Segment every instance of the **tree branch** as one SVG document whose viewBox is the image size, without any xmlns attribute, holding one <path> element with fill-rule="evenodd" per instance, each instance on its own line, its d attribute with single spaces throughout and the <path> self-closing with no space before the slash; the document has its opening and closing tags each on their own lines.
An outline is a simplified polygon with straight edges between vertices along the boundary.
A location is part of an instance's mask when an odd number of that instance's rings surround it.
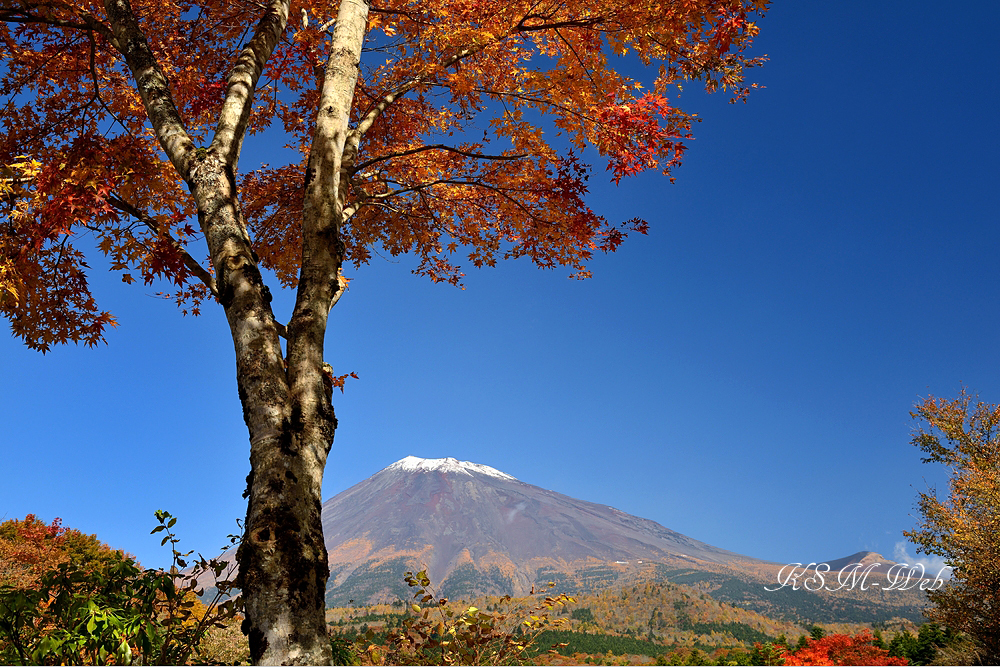
<svg viewBox="0 0 1000 667">
<path fill-rule="evenodd" d="M 463 150 L 442 144 L 433 144 L 381 156 L 373 158 L 353 167 L 352 172 L 360 172 L 373 164 L 394 158 L 418 153 L 430 150 L 440 150 L 455 153 L 467 157 L 486 160 L 518 160 L 528 157 L 528 154 L 506 155 L 487 155 Z"/>
<path fill-rule="evenodd" d="M 327 411 L 328 404 L 316 390 L 323 387 L 319 373 L 323 360 L 323 348 L 329 313 L 343 291 L 340 269 L 345 253 L 340 231 L 344 220 L 344 148 L 350 129 L 351 112 L 357 83 L 362 49 L 367 28 L 369 6 L 367 0 L 341 0 L 329 54 L 324 70 L 315 126 L 306 169 L 302 216 L 302 234 L 303 252 L 295 306 L 288 327 L 288 377 L 293 398 L 303 404 L 305 411 Z"/>
<path fill-rule="evenodd" d="M 97 32 L 107 39 L 117 49 L 119 48 L 113 32 L 103 23 L 91 14 L 72 7 L 55 5 L 48 3 L 35 3 L 21 2 L 22 6 L 18 8 L 6 8 L 0 9 L 0 21 L 15 23 L 36 23 L 82 30 L 91 30 Z M 27 10 L 35 8 L 65 9 L 76 14 L 83 22 L 75 22 L 70 20 L 45 17 L 32 14 Z"/>
<path fill-rule="evenodd" d="M 371 127 L 377 119 L 394 101 L 430 78 L 432 72 L 423 75 L 411 78 L 383 97 L 361 118 L 356 127 L 348 136 L 344 151 L 344 165 L 351 166 L 358 152 L 361 138 Z M 439 69 L 445 69 L 486 48 L 487 44 L 465 48 L 449 57 L 439 65 Z"/>
<path fill-rule="evenodd" d="M 210 148 L 217 150 L 235 174 L 241 147 L 252 108 L 255 89 L 266 63 L 272 54 L 287 23 L 289 8 L 288 0 L 271 0 L 264 15 L 258 23 L 253 35 L 241 52 L 227 79 L 227 93 L 221 110 L 215 136 Z"/>
<path fill-rule="evenodd" d="M 536 19 L 547 20 L 551 17 L 535 14 L 529 14 L 521 19 L 515 29 L 517 33 L 539 31 L 569 27 L 592 27 L 604 21 L 605 17 L 596 17 L 588 19 L 583 19 L 559 21 L 552 23 L 546 23 L 527 25 L 524 23 L 530 19 Z"/>
<path fill-rule="evenodd" d="M 483 88 L 476 88 L 472 91 L 494 96 L 498 98 L 505 96 L 531 103 L 543 104 L 550 107 L 558 109 L 588 122 L 597 123 L 597 119 L 586 114 L 575 110 L 565 105 L 559 104 L 553 101 L 522 94 L 512 91 L 495 90 Z"/>
<path fill-rule="evenodd" d="M 167 79 L 159 65 L 140 27 L 128 0 L 104 0 L 105 8 L 118 46 L 136 82 L 137 88 L 159 143 L 181 177 L 187 181 L 190 176 L 195 146 L 187 132 L 182 119 L 174 103 Z"/>
<path fill-rule="evenodd" d="M 573 47 L 572 43 L 567 40 L 558 29 L 554 29 L 556 34 L 566 45 L 574 56 L 588 78 L 596 89 L 598 86 L 591 73 L 589 68 L 584 63 L 577 50 Z"/>
<path fill-rule="evenodd" d="M 515 197 L 511 196 L 506 189 L 479 181 L 454 179 L 438 179 L 426 183 L 400 188 L 394 191 L 373 195 L 369 195 L 362 201 L 361 205 L 384 205 L 382 200 L 390 199 L 406 193 L 418 193 L 422 195 L 427 191 L 438 185 L 454 185 L 480 188 L 494 193 L 498 196 L 508 201 L 521 210 L 532 220 L 548 225 L 559 226 L 559 222 L 541 217 L 535 212 L 531 210 Z"/>
<path fill-rule="evenodd" d="M 188 253 L 180 242 L 161 230 L 157 221 L 144 212 L 118 197 L 112 194 L 106 201 L 113 207 L 131 216 L 142 223 L 157 235 L 166 237 L 181 255 L 185 265 L 191 273 L 199 278 L 203 284 L 207 287 L 214 297 L 218 298 L 219 294 L 215 278 L 203 266 Z"/>
<path fill-rule="evenodd" d="M 88 30 L 87 34 L 90 43 L 90 47 L 88 63 L 90 72 L 94 87 L 94 96 L 104 109 L 125 131 L 130 133 L 128 128 L 108 106 L 104 100 L 100 93 L 100 86 L 96 63 L 96 54 L 97 46 L 93 30 Z"/>
<path fill-rule="evenodd" d="M 345 164 L 345 147 L 350 131 L 350 119 L 360 63 L 360 53 L 366 31 L 369 6 L 366 0 L 341 0 L 329 57 L 326 63 L 318 108 L 317 119 L 309 154 L 303 212 L 304 227 L 324 233 L 332 227 L 337 235 L 343 206 L 344 185 L 340 174 Z"/>
</svg>

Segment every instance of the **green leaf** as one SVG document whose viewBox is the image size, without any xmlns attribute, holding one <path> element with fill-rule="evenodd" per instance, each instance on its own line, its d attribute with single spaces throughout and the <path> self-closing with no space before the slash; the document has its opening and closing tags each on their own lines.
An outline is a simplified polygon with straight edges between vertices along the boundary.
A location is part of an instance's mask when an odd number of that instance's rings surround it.
<svg viewBox="0 0 1000 667">
<path fill-rule="evenodd" d="M 126 640 L 123 639 L 116 652 L 116 661 L 120 664 L 132 664 L 132 652 L 130 647 Z"/>
</svg>

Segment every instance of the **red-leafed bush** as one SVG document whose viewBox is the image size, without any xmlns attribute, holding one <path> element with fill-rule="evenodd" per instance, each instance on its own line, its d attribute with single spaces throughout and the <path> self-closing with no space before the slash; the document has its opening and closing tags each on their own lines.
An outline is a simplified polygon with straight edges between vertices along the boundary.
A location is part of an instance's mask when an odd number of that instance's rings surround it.
<svg viewBox="0 0 1000 667">
<path fill-rule="evenodd" d="M 888 651 L 875 645 L 873 636 L 865 630 L 853 637 L 842 634 L 832 634 L 819 639 L 809 639 L 807 646 L 784 655 L 784 665 L 909 665 L 908 661 L 904 658 L 890 656 Z"/>
</svg>

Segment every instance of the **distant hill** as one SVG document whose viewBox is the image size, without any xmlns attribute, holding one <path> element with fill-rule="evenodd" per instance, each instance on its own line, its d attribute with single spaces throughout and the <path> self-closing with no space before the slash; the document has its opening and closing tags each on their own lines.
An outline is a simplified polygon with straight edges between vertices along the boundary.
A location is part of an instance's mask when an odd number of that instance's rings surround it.
<svg viewBox="0 0 1000 667">
<path fill-rule="evenodd" d="M 861 565 L 860 569 L 882 574 L 886 574 L 893 565 L 897 565 L 896 562 L 886 559 L 880 554 L 869 551 L 862 551 L 843 558 L 826 561 L 825 562 L 829 567 L 831 572 L 839 572 L 846 569 L 851 568 L 855 565 Z"/>
<path fill-rule="evenodd" d="M 706 594 L 717 600 L 779 620 L 812 623 L 854 623 L 879 624 L 902 618 L 918 623 L 924 620 L 922 612 L 927 603 L 925 594 L 915 588 L 908 590 L 886 590 L 886 581 L 880 574 L 870 574 L 863 589 L 860 584 L 834 591 L 839 585 L 835 577 L 825 579 L 827 585 L 819 590 L 808 590 L 801 586 L 796 590 L 791 587 L 778 588 L 777 582 L 780 566 L 724 568 L 658 565 L 655 580 L 697 586 Z"/>
</svg>

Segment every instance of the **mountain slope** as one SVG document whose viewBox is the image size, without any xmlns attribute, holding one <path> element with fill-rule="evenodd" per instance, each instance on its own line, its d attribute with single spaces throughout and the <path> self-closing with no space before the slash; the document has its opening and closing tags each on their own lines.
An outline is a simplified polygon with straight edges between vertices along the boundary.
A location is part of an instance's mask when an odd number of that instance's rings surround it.
<svg viewBox="0 0 1000 667">
<path fill-rule="evenodd" d="M 321 513 L 331 562 L 331 602 L 347 596 L 356 600 L 390 599 L 401 591 L 391 580 L 392 571 L 426 568 L 432 580 L 452 590 L 451 595 L 490 592 L 525 594 L 541 575 L 613 566 L 617 562 L 656 561 L 676 559 L 722 564 L 753 560 L 687 537 L 652 521 L 636 517 L 607 506 L 575 499 L 518 480 L 488 466 L 449 459 L 420 459 L 411 455 L 325 502 Z"/>
</svg>

